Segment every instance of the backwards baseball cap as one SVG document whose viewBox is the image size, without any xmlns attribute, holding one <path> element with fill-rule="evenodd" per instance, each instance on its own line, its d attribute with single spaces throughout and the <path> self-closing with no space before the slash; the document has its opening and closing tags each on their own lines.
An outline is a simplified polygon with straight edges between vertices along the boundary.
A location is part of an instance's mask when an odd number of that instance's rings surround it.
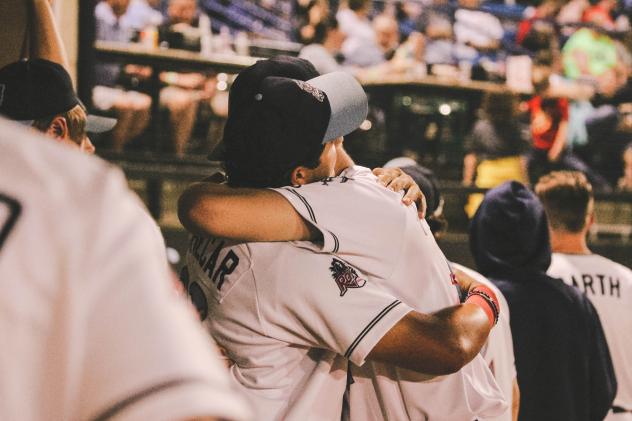
<svg viewBox="0 0 632 421">
<path fill-rule="evenodd" d="M 352 132 L 364 121 L 368 112 L 367 98 L 360 84 L 349 73 L 335 72 L 320 76 L 308 61 L 293 57 L 277 57 L 272 59 L 260 61 L 240 73 L 231 87 L 229 99 L 229 112 L 223 139 L 225 165 L 230 181 L 236 185 L 255 187 L 271 187 L 283 182 L 281 174 L 286 174 L 299 165 L 308 165 L 317 160 L 325 143 Z"/>
<path fill-rule="evenodd" d="M 69 75 L 62 65 L 43 59 L 25 59 L 10 64 L 0 69 L 0 113 L 13 120 L 26 124 L 30 124 L 35 120 L 64 113 L 79 105 L 85 109 L 75 92 Z M 86 131 L 94 133 L 101 133 L 112 129 L 116 123 L 116 119 L 97 116 L 87 114 Z"/>
</svg>

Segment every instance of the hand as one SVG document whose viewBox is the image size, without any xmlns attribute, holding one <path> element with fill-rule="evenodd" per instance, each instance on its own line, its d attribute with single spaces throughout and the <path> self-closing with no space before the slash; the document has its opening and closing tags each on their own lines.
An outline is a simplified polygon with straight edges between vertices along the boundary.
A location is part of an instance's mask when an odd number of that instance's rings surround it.
<svg viewBox="0 0 632 421">
<path fill-rule="evenodd" d="M 454 274 L 458 283 L 460 289 L 462 293 L 462 297 L 466 296 L 470 290 L 482 284 L 475 280 L 464 272 L 458 269 L 453 269 Z"/>
<path fill-rule="evenodd" d="M 553 163 L 558 162 L 558 161 L 560 158 L 561 152 L 554 152 L 552 148 L 547 154 L 547 158 L 549 162 Z"/>
<path fill-rule="evenodd" d="M 208 182 L 216 184 L 222 184 L 226 182 L 227 180 L 226 175 L 222 172 L 219 171 L 202 180 L 202 182 Z"/>
<path fill-rule="evenodd" d="M 406 192 L 402 200 L 405 205 L 417 204 L 418 212 L 420 218 L 424 218 L 426 210 L 426 202 L 425 197 L 417 184 L 410 176 L 398 168 L 375 168 L 372 173 L 378 177 L 378 182 L 387 188 L 396 192 L 402 191 L 402 190 Z"/>
</svg>

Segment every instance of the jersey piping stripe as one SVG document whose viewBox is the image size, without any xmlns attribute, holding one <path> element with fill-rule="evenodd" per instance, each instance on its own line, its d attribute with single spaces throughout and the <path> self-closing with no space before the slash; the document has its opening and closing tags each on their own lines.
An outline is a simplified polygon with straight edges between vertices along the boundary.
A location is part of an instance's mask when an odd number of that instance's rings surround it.
<svg viewBox="0 0 632 421">
<path fill-rule="evenodd" d="M 303 203 L 306 207 L 312 222 L 317 223 L 314 212 L 311 206 L 305 198 L 296 191 L 294 189 L 286 188 L 284 189 L 286 190 L 298 197 Z"/>
<path fill-rule="evenodd" d="M 336 235 L 329 231 L 328 231 L 331 235 L 334 241 L 334 249 L 333 247 L 332 253 L 337 253 L 339 250 L 339 241 Z"/>
<path fill-rule="evenodd" d="M 120 401 L 109 408 L 93 419 L 93 421 L 105 421 L 112 418 L 122 411 L 134 404 L 148 397 L 165 390 L 175 388 L 183 385 L 192 383 L 198 380 L 186 379 L 177 379 L 158 384 L 138 392 Z"/>
<path fill-rule="evenodd" d="M 394 308 L 402 302 L 398 300 L 396 300 L 385 308 L 368 324 L 348 348 L 344 355 L 345 358 L 349 358 L 354 351 L 362 340 L 377 323 L 387 314 Z"/>
</svg>

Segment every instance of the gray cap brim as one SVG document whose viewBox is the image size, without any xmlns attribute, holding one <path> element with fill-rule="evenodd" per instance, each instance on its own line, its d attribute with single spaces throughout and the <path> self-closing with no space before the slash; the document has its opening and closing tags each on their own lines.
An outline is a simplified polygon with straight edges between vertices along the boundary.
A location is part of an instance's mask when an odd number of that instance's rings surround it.
<svg viewBox="0 0 632 421">
<path fill-rule="evenodd" d="M 362 87 L 359 83 L 351 74 L 341 71 L 329 73 L 309 80 L 306 82 L 326 93 L 331 109 L 331 114 L 328 126 L 323 139 L 323 143 L 334 140 L 341 136 L 347 135 L 357 129 L 366 118 L 368 111 L 368 102 L 367 97 Z"/>
<path fill-rule="evenodd" d="M 101 133 L 106 132 L 112 130 L 117 123 L 117 119 L 88 114 L 86 122 L 86 131 L 90 133 Z"/>
</svg>

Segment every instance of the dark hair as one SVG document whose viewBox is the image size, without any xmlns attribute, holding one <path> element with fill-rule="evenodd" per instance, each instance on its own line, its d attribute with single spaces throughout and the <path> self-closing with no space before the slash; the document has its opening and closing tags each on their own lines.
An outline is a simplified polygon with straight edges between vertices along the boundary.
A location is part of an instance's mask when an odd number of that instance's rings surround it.
<svg viewBox="0 0 632 421">
<path fill-rule="evenodd" d="M 592 187 L 583 173 L 575 171 L 556 171 L 541 177 L 535 187 L 535 191 L 543 205 L 550 225 L 554 229 L 561 229 L 569 232 L 578 233 L 585 227 L 590 202 L 594 199 Z"/>
<path fill-rule="evenodd" d="M 513 124 L 515 120 L 518 98 L 516 95 L 510 92 L 487 92 L 483 97 L 481 107 L 487 119 L 492 123 L 494 127 L 504 126 L 509 124 Z"/>
<path fill-rule="evenodd" d="M 66 120 L 69 138 L 79 145 L 86 135 L 86 126 L 87 116 L 85 111 L 81 105 L 77 105 L 65 113 L 64 113 L 35 120 L 32 124 L 33 127 L 42 132 L 45 132 L 49 127 L 52 122 L 57 116 L 61 116 Z"/>
<path fill-rule="evenodd" d="M 236 187 L 279 187 L 291 184 L 291 172 L 298 166 L 302 166 L 312 169 L 317 167 L 320 163 L 320 159 L 324 146 L 320 144 L 311 144 L 307 142 L 301 142 L 301 134 L 296 132 L 290 127 L 275 112 L 267 112 L 255 106 L 245 112 L 242 119 L 244 123 L 234 130 L 231 136 L 225 136 L 224 141 L 225 152 L 224 163 L 229 185 Z M 287 136 L 292 137 L 297 141 L 291 142 L 287 141 Z"/>
<path fill-rule="evenodd" d="M 327 35 L 330 31 L 339 27 L 338 22 L 336 18 L 332 16 L 326 18 L 315 26 L 315 31 L 312 39 L 312 43 L 323 44 L 326 39 Z"/>
<path fill-rule="evenodd" d="M 368 6 L 369 4 L 369 0 L 348 0 L 348 6 L 350 10 L 356 11 L 360 10 Z"/>
</svg>

